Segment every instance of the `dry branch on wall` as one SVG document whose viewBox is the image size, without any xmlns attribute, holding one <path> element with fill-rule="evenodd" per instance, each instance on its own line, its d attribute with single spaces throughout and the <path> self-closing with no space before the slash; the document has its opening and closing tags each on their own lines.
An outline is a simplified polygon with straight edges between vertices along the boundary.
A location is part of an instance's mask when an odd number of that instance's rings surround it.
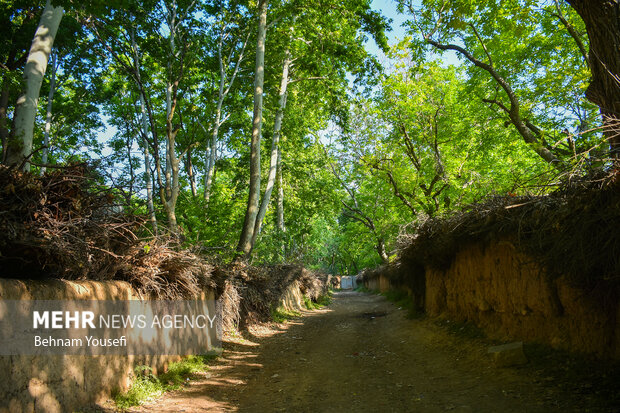
<svg viewBox="0 0 620 413">
<path fill-rule="evenodd" d="M 133 246 L 124 258 L 122 268 L 115 274 L 115 278 L 128 281 L 136 290 L 146 296 L 164 299 L 195 297 L 206 289 L 214 289 L 216 286 L 212 276 L 214 268 L 203 259 L 185 250 L 177 251 L 170 246 L 170 240 L 155 239 L 147 244 L 141 244 Z"/>
<path fill-rule="evenodd" d="M 223 320 L 226 329 L 243 328 L 249 325 L 270 320 L 272 310 L 279 305 L 287 289 L 297 281 L 302 293 L 314 300 L 327 292 L 328 285 L 326 275 L 314 273 L 300 266 L 294 265 L 276 265 L 257 267 L 237 263 L 219 267 L 215 271 L 214 277 L 218 286 L 218 295 L 222 301 Z"/>
<path fill-rule="evenodd" d="M 212 268 L 198 257 L 186 251 L 178 251 L 171 247 L 169 240 L 157 239 L 144 243 L 137 235 L 144 220 L 124 213 L 114 202 L 115 198 L 110 189 L 98 184 L 94 170 L 84 164 L 77 164 L 51 172 L 41 177 L 0 166 L 0 265 L 3 271 L 0 276 L 6 278 L 59 278 L 71 280 L 127 280 L 138 291 L 147 296 L 162 298 L 189 297 L 199 292 L 201 288 L 214 285 L 210 279 Z"/>
<path fill-rule="evenodd" d="M 3 269 L 2 277 L 37 278 L 53 277 L 69 279 L 105 279 L 116 271 L 122 263 L 117 259 L 126 249 L 138 242 L 135 232 L 141 222 L 117 212 L 112 193 L 96 185 L 93 171 L 83 163 L 51 172 L 41 177 L 0 166 L 0 263 Z"/>
<path fill-rule="evenodd" d="M 172 240 L 160 237 L 142 241 L 136 234 L 141 231 L 144 220 L 124 213 L 114 205 L 114 197 L 110 190 L 98 184 L 93 170 L 83 163 L 54 171 L 41 177 L 0 166 L 0 266 L 3 278 L 59 278 L 73 280 L 124 280 L 145 297 L 168 299 L 194 297 L 206 288 L 216 290 L 221 301 L 224 322 L 227 329 L 269 320 L 272 309 L 280 303 L 287 288 L 298 281 L 302 293 L 315 300 L 327 290 L 327 277 L 313 273 L 299 266 L 285 265 L 254 267 L 237 264 L 215 268 L 199 256 L 178 248 Z"/>
<path fill-rule="evenodd" d="M 400 237 L 400 264 L 408 272 L 396 271 L 400 277 L 422 277 L 426 265 L 443 271 L 450 266 L 457 252 L 464 246 L 471 243 L 486 243 L 501 239 L 509 239 L 522 251 L 535 259 L 552 279 L 564 275 L 577 286 L 589 289 L 601 284 L 620 285 L 620 186 L 620 177 L 616 171 L 566 182 L 548 196 L 499 196 L 490 198 L 481 203 L 471 205 L 464 210 L 446 217 L 431 219 L 414 226 L 413 231 Z"/>
</svg>

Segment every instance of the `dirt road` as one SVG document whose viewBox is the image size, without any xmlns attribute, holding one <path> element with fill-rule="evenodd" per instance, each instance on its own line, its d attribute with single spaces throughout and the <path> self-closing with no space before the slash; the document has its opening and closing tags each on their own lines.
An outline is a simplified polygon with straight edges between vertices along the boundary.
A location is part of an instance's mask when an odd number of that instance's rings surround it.
<svg viewBox="0 0 620 413">
<path fill-rule="evenodd" d="M 193 383 L 185 390 L 169 394 L 162 399 L 131 411 L 148 412 L 277 412 L 547 412 L 581 410 L 574 400 L 582 397 L 569 398 L 540 374 L 533 374 L 535 366 L 496 369 L 487 357 L 484 343 L 448 333 L 430 320 L 408 320 L 405 311 L 397 308 L 380 296 L 348 292 L 337 292 L 329 308 L 306 313 L 301 317 L 278 327 L 259 329 L 249 341 L 240 339 L 228 344 L 223 357 L 216 362 L 206 377 Z"/>
</svg>

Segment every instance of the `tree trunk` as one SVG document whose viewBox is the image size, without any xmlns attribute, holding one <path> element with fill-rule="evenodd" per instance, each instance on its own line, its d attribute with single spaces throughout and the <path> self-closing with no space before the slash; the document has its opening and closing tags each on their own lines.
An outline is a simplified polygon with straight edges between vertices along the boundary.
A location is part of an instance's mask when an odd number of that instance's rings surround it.
<svg viewBox="0 0 620 413">
<path fill-rule="evenodd" d="M 237 249 L 238 257 L 245 259 L 249 258 L 252 247 L 251 243 L 259 207 L 260 185 L 260 175 L 261 171 L 260 162 L 260 147 L 262 120 L 263 86 L 264 82 L 264 64 L 266 32 L 266 24 L 267 6 L 268 0 L 261 0 L 259 3 L 259 18 L 257 42 L 254 87 L 254 100 L 253 121 L 251 143 L 250 170 L 250 181 L 247 207 L 242 231 Z"/>
<path fill-rule="evenodd" d="M 55 89 L 57 65 L 57 51 L 52 51 L 52 70 L 50 80 L 50 88 L 48 96 L 46 115 L 46 120 L 44 132 L 44 146 L 42 150 L 42 156 L 41 161 L 42 165 L 40 171 L 42 177 L 46 171 L 46 165 L 48 161 L 50 138 L 50 134 L 52 118 L 52 108 Z"/>
<path fill-rule="evenodd" d="M 143 145 L 144 160 L 145 176 L 145 182 L 147 194 L 147 206 L 149 213 L 150 220 L 151 224 L 154 234 L 158 234 L 158 229 L 157 220 L 154 208 L 153 195 L 153 181 L 151 176 L 150 163 L 150 156 L 149 152 L 148 143 L 145 138 Z M 143 128 L 146 127 L 146 118 L 143 111 Z M 142 111 L 143 109 L 144 104 L 142 102 Z M 143 102 L 143 99 L 140 100 Z"/>
<path fill-rule="evenodd" d="M 193 197 L 196 197 L 197 195 L 196 179 L 195 178 L 194 170 L 191 158 L 191 149 L 187 151 L 186 166 L 192 194 Z"/>
<path fill-rule="evenodd" d="M 2 151 L 1 162 L 5 163 L 7 154 L 9 133 L 8 131 L 7 116 L 9 100 L 9 82 L 6 75 L 2 83 L 2 89 L 0 92 L 0 137 L 2 145 Z"/>
<path fill-rule="evenodd" d="M 152 228 L 155 235 L 158 232 L 157 221 L 154 208 L 153 195 L 153 181 L 151 176 L 150 163 L 149 143 L 147 138 L 149 129 L 149 123 L 147 117 L 146 105 L 144 88 L 141 81 L 140 68 L 140 59 L 135 37 L 135 31 L 131 29 L 131 35 L 133 54 L 135 76 L 140 92 L 140 105 L 142 124 L 143 150 L 144 158 L 145 178 L 144 176 L 147 195 L 147 206 Z M 155 144 L 157 140 L 154 138 Z"/>
<path fill-rule="evenodd" d="M 174 117 L 178 103 L 178 87 L 183 77 L 183 56 L 185 49 L 176 52 L 176 31 L 178 27 L 177 14 L 177 5 L 176 1 L 172 1 L 171 5 L 166 5 L 168 12 L 167 23 L 170 31 L 169 36 L 168 75 L 166 93 L 166 152 L 165 183 L 164 188 L 160 188 L 160 195 L 167 217 L 169 230 L 175 236 L 179 236 L 179 230 L 176 218 L 176 206 L 180 190 L 180 164 L 181 158 L 185 155 L 178 157 L 176 153 L 176 137 L 182 126 L 173 124 Z M 173 63 L 180 55 L 180 65 L 178 73 L 174 72 Z"/>
<path fill-rule="evenodd" d="M 176 13 L 177 5 L 175 0 L 173 0 L 170 5 L 166 4 L 168 12 L 169 44 L 170 51 L 168 56 L 167 69 L 168 72 L 166 88 L 166 119 L 170 118 L 172 110 L 173 79 L 173 62 L 176 57 Z M 172 173 L 173 163 L 171 155 L 175 149 L 170 140 L 170 133 L 173 129 L 167 127 L 165 177 L 165 193 L 166 199 L 172 198 L 172 179 L 173 181 Z M 176 224 L 175 229 L 169 228 L 176 233 Z M 163 200 L 165 205 L 165 200 Z"/>
<path fill-rule="evenodd" d="M 51 5 L 51 0 L 47 0 L 45 8 L 34 36 L 24 70 L 24 94 L 19 97 L 16 104 L 14 117 L 15 127 L 8 143 L 7 165 L 23 165 L 23 170 L 30 171 L 30 165 L 27 161 L 32 153 L 34 126 L 41 84 L 46 71 L 49 58 L 57 31 L 64 12 L 61 6 L 55 7 Z"/>
<path fill-rule="evenodd" d="M 168 220 L 168 225 L 169 229 L 173 235 L 178 235 L 178 227 L 175 213 L 177 200 L 179 195 L 180 189 L 179 183 L 180 161 L 177 156 L 175 150 L 176 136 L 179 130 L 177 127 L 173 126 L 173 120 L 176 104 L 176 87 L 174 87 L 171 110 L 167 118 L 166 134 L 168 151 L 167 156 L 170 165 L 166 167 L 170 170 L 166 174 L 166 180 L 165 189 L 160 190 L 164 207 Z"/>
<path fill-rule="evenodd" d="M 278 231 L 282 233 L 286 232 L 286 229 L 284 219 L 284 206 L 283 208 L 284 200 L 283 181 L 282 174 L 282 170 L 281 151 L 278 151 L 277 166 L 277 183 L 278 187 L 277 210 L 277 225 Z"/>
<path fill-rule="evenodd" d="M 216 107 L 215 117 L 214 121 L 210 146 L 207 150 L 207 170 L 205 175 L 204 192 L 204 198 L 207 203 L 209 202 L 211 194 L 211 189 L 215 170 L 215 166 L 217 143 L 221 118 L 221 113 L 223 102 L 225 95 L 226 71 L 225 71 L 222 53 L 223 33 L 221 33 L 218 42 L 218 53 L 220 80 L 218 94 L 218 101 Z"/>
<path fill-rule="evenodd" d="M 377 239 L 377 243 L 376 248 L 379 255 L 383 264 L 388 264 L 389 262 L 389 257 L 386 251 L 384 240 L 381 236 Z"/>
<path fill-rule="evenodd" d="M 280 152 L 279 143 L 281 132 L 282 122 L 286 105 L 287 95 L 287 88 L 289 81 L 289 69 L 291 62 L 289 50 L 287 49 L 285 52 L 280 89 L 279 94 L 278 109 L 276 113 L 274 124 L 274 131 L 272 143 L 269 174 L 265 192 L 263 196 L 257 217 L 251 241 L 251 248 L 254 247 L 257 237 L 260 232 L 262 226 L 262 222 L 266 214 L 270 201 L 272 192 L 276 179 L 277 165 Z"/>
<path fill-rule="evenodd" d="M 278 187 L 277 200 L 277 228 L 278 238 L 280 245 L 280 251 L 282 260 L 286 260 L 286 247 L 284 235 L 286 230 L 284 219 L 284 195 L 283 186 L 282 169 L 281 152 L 279 149 L 278 153 L 277 164 L 277 183 Z"/>
<path fill-rule="evenodd" d="M 215 165 L 217 145 L 217 139 L 219 132 L 219 128 L 221 124 L 221 112 L 224 98 L 225 74 L 223 67 L 221 52 L 221 43 L 218 47 L 218 54 L 220 58 L 220 81 L 217 107 L 216 105 L 216 110 L 210 146 L 207 151 L 207 169 L 205 177 L 204 199 L 208 204 L 211 194 L 211 190 L 215 169 Z"/>
<path fill-rule="evenodd" d="M 180 169 L 179 165 L 180 161 L 177 157 L 174 150 L 178 129 L 174 128 L 172 124 L 174 113 L 175 102 L 173 104 L 172 109 L 167 119 L 167 145 L 170 149 L 167 156 L 169 160 L 169 166 L 170 172 L 166 174 L 166 183 L 165 188 L 160 189 L 160 193 L 168 221 L 168 225 L 169 229 L 173 235 L 178 235 L 179 231 L 177 223 L 175 210 L 180 190 L 179 181 L 179 175 Z M 175 97 L 172 101 L 176 101 Z"/>
<path fill-rule="evenodd" d="M 592 76 L 592 80 L 586 91 L 586 96 L 590 101 L 599 106 L 604 126 L 604 136 L 609 142 L 611 156 L 618 162 L 620 158 L 620 19 L 618 15 L 620 7 L 620 0 L 567 0 L 584 21 L 589 39 L 589 53 L 588 57 Z"/>
</svg>

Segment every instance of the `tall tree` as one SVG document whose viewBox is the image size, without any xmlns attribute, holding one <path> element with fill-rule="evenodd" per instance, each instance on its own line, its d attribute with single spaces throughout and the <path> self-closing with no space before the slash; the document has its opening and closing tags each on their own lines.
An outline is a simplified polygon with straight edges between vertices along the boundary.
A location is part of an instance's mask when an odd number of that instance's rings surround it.
<svg viewBox="0 0 620 413">
<path fill-rule="evenodd" d="M 354 73 L 361 82 L 365 76 L 372 77 L 372 71 L 378 69 L 378 64 L 368 55 L 363 46 L 363 31 L 371 34 L 382 48 L 386 46 L 384 34 L 386 23 L 382 16 L 372 11 L 367 0 L 351 0 L 343 4 L 335 4 L 326 11 L 322 3 L 313 1 L 300 3 L 292 2 L 274 10 L 274 14 L 279 15 L 280 30 L 274 30 L 274 37 L 280 36 L 280 42 L 274 41 L 278 46 L 269 48 L 270 51 L 279 51 L 278 61 L 283 61 L 283 68 L 279 77 L 280 86 L 275 104 L 274 132 L 271 152 L 269 173 L 262 200 L 256 205 L 257 213 L 247 214 L 248 218 L 254 222 L 253 229 L 244 230 L 242 240 L 249 233 L 248 242 L 240 242 L 240 250 L 244 256 L 249 257 L 263 223 L 277 175 L 278 159 L 283 160 L 279 144 L 289 83 L 297 83 L 297 89 L 306 89 L 320 104 L 318 110 L 324 110 L 327 115 L 336 118 L 344 114 L 342 102 L 346 101 L 347 73 Z M 313 110 L 302 105 L 295 108 L 300 114 Z M 295 17 L 284 19 L 287 14 Z M 305 124 L 304 119 L 302 115 L 298 117 Z M 251 184 L 250 191 L 254 191 Z"/>
<path fill-rule="evenodd" d="M 2 146 L 2 153 L 1 162 L 5 163 L 10 129 L 11 113 L 18 95 L 21 91 L 21 81 L 23 77 L 23 65 L 25 64 L 32 41 L 32 34 L 37 28 L 39 7 L 27 1 L 13 1 L 4 3 L 0 9 L 0 21 L 4 42 L 0 43 L 0 71 L 1 75 L 0 104 L 0 135 Z"/>
<path fill-rule="evenodd" d="M 240 258 L 245 259 L 249 258 L 252 248 L 252 238 L 256 223 L 259 208 L 261 168 L 260 157 L 260 148 L 262 121 L 263 99 L 263 93 L 265 65 L 264 61 L 265 55 L 265 46 L 267 26 L 267 18 L 268 0 L 259 0 L 258 7 L 258 21 L 254 87 L 254 105 L 252 123 L 250 166 L 250 177 L 248 201 L 244 221 L 240 238 L 237 248 L 237 252 Z"/>
<path fill-rule="evenodd" d="M 32 42 L 24 70 L 24 93 L 18 99 L 15 109 L 14 122 L 15 126 L 7 143 L 7 164 L 21 166 L 25 170 L 30 170 L 30 165 L 28 160 L 32 154 L 34 125 L 40 90 L 54 42 L 64 11 L 62 6 L 53 6 L 51 0 L 47 0 L 46 4 Z"/>
<path fill-rule="evenodd" d="M 604 127 L 604 134 L 610 145 L 612 158 L 620 159 L 620 20 L 617 13 L 620 8 L 620 0 L 567 0 L 584 21 L 589 40 L 589 52 L 586 57 L 588 61 L 592 75 L 592 79 L 586 91 L 586 97 L 599 107 Z"/>
<path fill-rule="evenodd" d="M 50 76 L 50 82 L 47 102 L 44 133 L 44 139 L 41 162 L 40 174 L 43 175 L 46 171 L 46 170 L 50 148 L 50 135 L 52 120 L 52 114 L 53 100 L 56 87 L 56 75 L 58 67 L 57 64 L 58 52 L 54 50 L 52 52 L 52 68 Z"/>
<path fill-rule="evenodd" d="M 223 105 L 234 84 L 244 59 L 245 50 L 250 36 L 250 32 L 244 34 L 240 27 L 242 23 L 227 21 L 226 18 L 233 19 L 237 17 L 234 8 L 239 5 L 230 5 L 233 10 L 227 9 L 223 3 L 218 14 L 219 21 L 217 25 L 218 30 L 217 51 L 217 60 L 219 72 L 219 82 L 215 112 L 212 128 L 211 140 L 207 143 L 206 154 L 206 171 L 204 179 L 204 199 L 209 203 L 215 170 L 217 144 L 220 128 L 227 118 L 222 116 Z M 225 43 L 229 43 L 229 50 L 226 54 Z"/>
<path fill-rule="evenodd" d="M 145 90 L 142 81 L 140 60 L 140 54 L 135 37 L 135 29 L 131 28 L 130 31 L 133 53 L 134 72 L 135 80 L 139 88 L 140 106 L 141 128 L 143 146 L 144 172 L 144 177 L 147 199 L 147 206 L 152 229 L 157 235 L 158 228 L 153 199 L 153 182 L 151 174 L 150 147 L 148 136 L 149 134 L 149 123 L 146 104 Z M 153 141 L 156 140 L 154 136 Z"/>
<path fill-rule="evenodd" d="M 285 47 L 283 66 L 278 97 L 278 105 L 275 116 L 271 152 L 268 177 L 266 187 L 261 201 L 254 228 L 251 241 L 252 248 L 254 246 L 257 238 L 261 230 L 262 224 L 270 202 L 272 192 L 275 184 L 279 160 L 281 158 L 280 151 L 280 140 L 282 125 L 287 98 L 287 89 L 289 82 L 289 72 L 291 61 L 290 44 Z M 293 25 L 290 30 L 291 34 L 289 38 L 289 43 L 292 41 L 295 19 L 293 19 Z"/>
</svg>

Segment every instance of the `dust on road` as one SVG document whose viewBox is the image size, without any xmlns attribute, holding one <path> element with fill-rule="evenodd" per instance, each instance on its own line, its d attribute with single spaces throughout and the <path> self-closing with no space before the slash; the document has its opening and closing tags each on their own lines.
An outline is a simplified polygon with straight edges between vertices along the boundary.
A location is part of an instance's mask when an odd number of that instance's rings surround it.
<svg viewBox="0 0 620 413">
<path fill-rule="evenodd" d="M 406 311 L 397 308 L 381 296 L 349 292 L 337 292 L 331 305 L 325 309 L 305 312 L 302 317 L 274 327 L 255 329 L 250 340 L 238 339 L 226 342 L 224 355 L 211 368 L 207 376 L 193 383 L 185 390 L 169 394 L 157 401 L 133 410 L 137 412 L 350 412 L 549 412 L 573 410 L 572 404 L 556 388 L 541 381 L 530 373 L 532 368 L 495 368 L 486 354 L 486 346 L 479 342 L 452 335 L 429 320 L 408 319 Z"/>
</svg>

